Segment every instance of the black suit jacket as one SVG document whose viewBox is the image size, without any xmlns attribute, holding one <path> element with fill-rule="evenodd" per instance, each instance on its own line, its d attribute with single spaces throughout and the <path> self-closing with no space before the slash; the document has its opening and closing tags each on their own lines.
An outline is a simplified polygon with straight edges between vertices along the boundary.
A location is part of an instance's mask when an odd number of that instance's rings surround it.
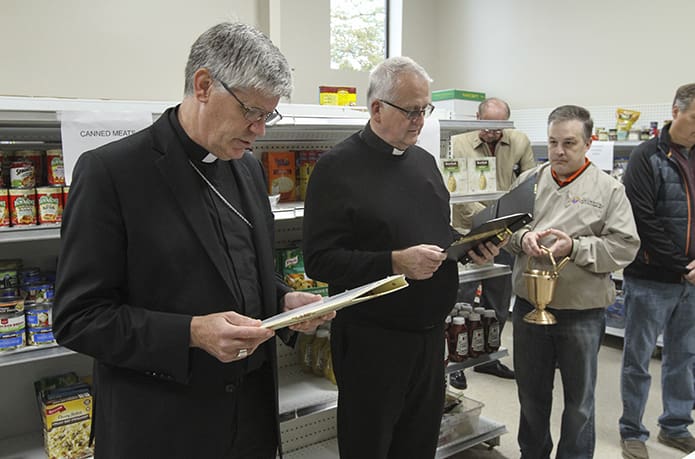
<svg viewBox="0 0 695 459">
<path fill-rule="evenodd" d="M 61 230 L 62 245 L 57 274 L 54 332 L 60 344 L 95 358 L 94 380 L 96 395 L 96 439 L 99 457 L 222 457 L 230 431 L 236 421 L 228 418 L 229 403 L 233 403 L 233 389 L 243 375 L 245 363 L 222 363 L 203 351 L 189 348 L 191 316 L 237 309 L 240 299 L 235 297 L 211 221 L 206 209 L 207 186 L 188 163 L 188 158 L 169 121 L 167 112 L 152 126 L 129 137 L 83 154 L 76 165 Z M 278 313 L 279 298 L 289 291 L 275 272 L 273 260 L 274 223 L 260 163 L 249 153 L 231 163 L 253 231 L 265 317 Z M 275 371 L 275 345 L 271 342 L 266 345 Z"/>
</svg>

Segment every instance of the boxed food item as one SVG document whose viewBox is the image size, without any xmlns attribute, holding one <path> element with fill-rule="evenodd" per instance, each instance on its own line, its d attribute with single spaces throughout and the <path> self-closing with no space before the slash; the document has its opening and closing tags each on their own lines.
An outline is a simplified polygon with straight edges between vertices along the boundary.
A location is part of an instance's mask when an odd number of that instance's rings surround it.
<svg viewBox="0 0 695 459">
<path fill-rule="evenodd" d="M 338 86 L 319 86 L 319 105 L 326 105 L 353 106 L 357 105 L 356 91 L 356 87 Z"/>
<path fill-rule="evenodd" d="M 450 112 L 452 119 L 475 119 L 479 104 L 485 100 L 485 93 L 458 89 L 447 89 L 432 91 L 432 102 L 435 107 Z"/>
<path fill-rule="evenodd" d="M 311 173 L 322 151 L 316 150 L 305 150 L 296 152 L 297 180 L 297 196 L 300 201 L 304 201 L 306 197 L 306 190 Z"/>
<path fill-rule="evenodd" d="M 47 456 L 51 459 L 80 459 L 90 457 L 94 454 L 93 447 L 89 441 L 90 437 L 93 406 L 93 400 L 89 385 L 80 381 L 75 373 L 68 373 L 41 379 L 34 383 L 37 400 L 43 425 L 44 445 Z"/>
<path fill-rule="evenodd" d="M 467 168 L 467 158 L 446 158 L 439 160 L 440 172 L 441 172 L 446 186 L 451 196 L 463 195 L 469 192 L 469 180 Z"/>
<path fill-rule="evenodd" d="M 487 158 L 468 158 L 467 168 L 468 172 L 468 177 L 469 193 L 484 193 L 497 191 L 496 176 L 496 158 L 492 157 Z"/>
<path fill-rule="evenodd" d="M 469 436 L 475 433 L 477 429 L 480 416 L 484 403 L 468 398 L 462 395 L 458 395 L 447 393 L 446 397 L 445 408 L 442 418 L 440 429 L 439 440 L 440 445 L 446 444 L 461 437 Z"/>
<path fill-rule="evenodd" d="M 296 201 L 296 175 L 295 152 L 291 151 L 268 151 L 263 153 L 262 157 L 262 161 L 268 175 L 268 191 L 270 195 L 280 195 L 280 202 Z"/>
<path fill-rule="evenodd" d="M 290 287 L 296 290 L 306 291 L 312 293 L 316 293 L 327 296 L 327 285 L 328 284 L 310 279 L 305 272 L 302 250 L 298 248 L 288 249 L 283 250 L 281 255 L 282 263 L 282 272 L 285 283 Z"/>
</svg>

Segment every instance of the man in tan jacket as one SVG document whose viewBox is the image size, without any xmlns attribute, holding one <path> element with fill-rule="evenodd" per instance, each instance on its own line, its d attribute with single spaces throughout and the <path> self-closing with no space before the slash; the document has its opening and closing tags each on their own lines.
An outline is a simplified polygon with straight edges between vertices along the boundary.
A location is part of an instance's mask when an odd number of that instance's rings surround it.
<svg viewBox="0 0 695 459">
<path fill-rule="evenodd" d="M 512 129 L 497 130 L 485 129 L 465 133 L 452 137 L 453 157 L 480 158 L 495 157 L 497 190 L 507 191 L 519 174 L 534 167 L 536 164 L 528 137 L 522 132 Z M 512 291 L 510 276 L 503 276 L 484 280 L 480 284 L 481 290 L 477 290 L 478 282 L 464 284 L 460 286 L 459 300 L 471 302 L 477 291 L 482 307 L 495 310 L 500 326 L 500 335 L 508 317 Z M 479 105 L 476 119 L 491 121 L 503 121 L 510 119 L 510 107 L 504 100 L 497 98 L 488 98 Z M 470 230 L 472 217 L 487 206 L 484 202 L 454 204 L 452 211 L 452 223 L 457 230 L 464 233 Z M 513 371 L 498 361 L 494 361 L 475 367 L 475 371 L 509 379 L 515 378 Z M 454 387 L 465 388 L 466 384 L 462 370 L 451 376 L 451 382 Z M 495 263 L 509 265 L 513 264 L 513 257 L 503 250 L 495 259 Z"/>
</svg>

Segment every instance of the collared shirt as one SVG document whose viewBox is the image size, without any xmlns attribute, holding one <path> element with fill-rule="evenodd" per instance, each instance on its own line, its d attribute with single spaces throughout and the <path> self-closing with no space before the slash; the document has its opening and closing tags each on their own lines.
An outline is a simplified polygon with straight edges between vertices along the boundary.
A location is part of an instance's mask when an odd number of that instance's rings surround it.
<svg viewBox="0 0 695 459">
<path fill-rule="evenodd" d="M 206 185 L 207 191 L 205 202 L 212 222 L 216 232 L 220 249 L 225 255 L 226 275 L 234 289 L 235 296 L 243 301 L 241 305 L 231 305 L 233 310 L 250 317 L 258 318 L 262 317 L 261 293 L 255 249 L 252 236 L 252 229 L 242 220 Z M 210 163 L 210 153 L 193 141 L 184 131 L 177 118 L 178 109 L 170 111 L 170 122 L 177 133 L 189 158 L 218 191 L 249 221 L 249 214 L 244 208 L 241 192 L 230 162 L 216 159 Z"/>
</svg>

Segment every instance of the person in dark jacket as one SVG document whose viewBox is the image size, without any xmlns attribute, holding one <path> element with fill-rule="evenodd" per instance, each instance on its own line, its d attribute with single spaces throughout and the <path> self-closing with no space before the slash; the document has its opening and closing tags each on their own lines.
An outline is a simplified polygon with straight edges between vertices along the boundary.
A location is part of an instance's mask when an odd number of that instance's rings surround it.
<svg viewBox="0 0 695 459">
<path fill-rule="evenodd" d="M 279 443 L 276 356 L 273 331 L 260 327 L 262 319 L 321 298 L 302 292 L 292 292 L 274 272 L 273 251 L 274 224 L 261 164 L 248 150 L 267 124 L 281 117 L 276 110 L 280 97 L 291 94 L 291 70 L 285 58 L 266 36 L 244 23 L 222 23 L 207 30 L 193 43 L 186 68 L 183 103 L 166 111 L 150 128 L 81 155 L 77 163 L 61 229 L 62 247 L 58 266 L 54 329 L 59 344 L 94 358 L 95 417 L 96 458 L 275 458 Z M 303 330 L 317 326 L 317 321 L 298 325 Z"/>
<path fill-rule="evenodd" d="M 663 329 L 662 370 L 662 389 L 663 413 L 658 420 L 660 431 L 657 438 L 659 442 L 689 453 L 695 450 L 695 440 L 687 428 L 693 421 L 691 415 L 695 394 L 692 371 L 695 355 L 695 148 L 695 83 L 678 87 L 672 107 L 673 121 L 665 126 L 658 137 L 642 143 L 631 154 L 624 180 L 627 195 L 631 202 L 641 242 L 637 257 L 624 271 L 625 310 L 626 321 L 621 380 L 623 411 L 619 424 L 623 456 L 627 458 L 648 458 L 646 443 L 649 433 L 642 420 L 650 385 L 649 362 L 656 345 L 657 336 Z"/>
<path fill-rule="evenodd" d="M 405 274 L 410 285 L 405 289 L 340 311 L 333 322 L 331 332 L 332 359 L 339 390 L 338 415 L 338 439 L 341 459 L 431 458 L 435 455 L 444 399 L 444 319 L 455 303 L 458 281 L 457 262 L 447 260 L 443 250 L 460 235 L 450 225 L 449 195 L 433 156 L 415 144 L 427 117 L 432 111 L 429 77 L 421 66 L 407 57 L 393 57 L 379 64 L 372 72 L 367 95 L 370 119 L 364 129 L 343 141 L 321 157 L 312 173 L 308 186 L 305 208 L 303 239 L 306 271 L 309 277 L 329 283 L 329 293 L 335 293 L 395 274 Z M 499 254 L 499 248 L 489 243 L 488 247 L 478 246 L 482 257 L 469 250 L 475 262 L 484 262 Z"/>
</svg>

